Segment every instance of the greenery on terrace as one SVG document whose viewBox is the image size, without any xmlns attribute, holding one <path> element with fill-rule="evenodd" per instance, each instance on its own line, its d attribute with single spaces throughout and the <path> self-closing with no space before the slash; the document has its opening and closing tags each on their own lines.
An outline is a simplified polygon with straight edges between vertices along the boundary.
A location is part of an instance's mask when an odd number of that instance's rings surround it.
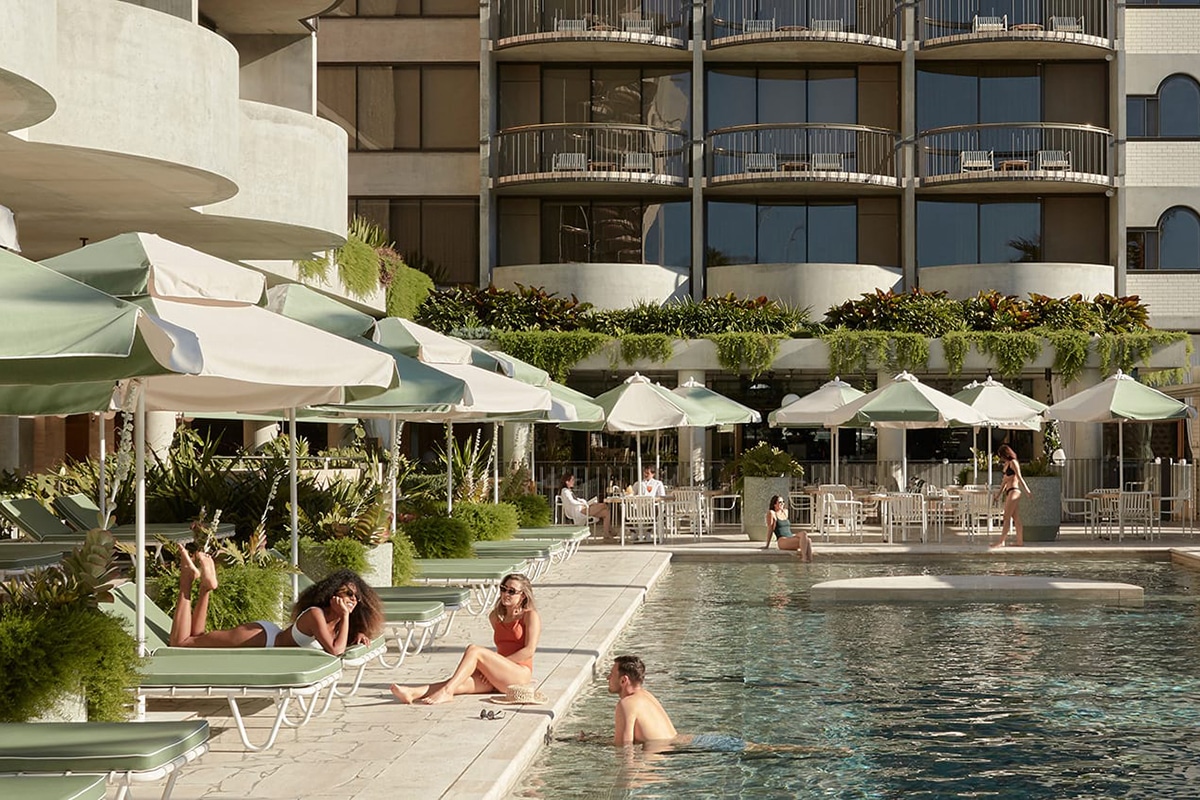
<svg viewBox="0 0 1200 800">
<path fill-rule="evenodd" d="M 808 312 L 764 298 L 713 297 L 697 302 L 688 299 L 660 304 L 640 303 L 627 309 L 605 310 L 537 288 L 518 285 L 516 290 L 458 287 L 432 292 L 418 310 L 416 321 L 443 332 L 474 339 L 490 339 L 505 351 L 547 370 L 562 381 L 574 366 L 606 346 L 613 367 L 645 361 L 664 363 L 672 357 L 674 340 L 709 339 L 714 343 L 721 368 L 758 375 L 770 368 L 785 338 L 819 338 L 829 346 L 829 374 L 868 373 L 878 368 L 922 370 L 929 366 L 931 340 L 940 340 L 950 374 L 959 374 L 970 351 L 982 354 L 993 370 L 1004 377 L 1017 375 L 1048 348 L 1053 351 L 1053 368 L 1068 382 L 1077 377 L 1095 352 L 1104 373 L 1118 368 L 1128 371 L 1146 363 L 1155 348 L 1181 341 L 1191 343 L 1186 333 L 1154 330 L 1148 326 L 1148 310 L 1137 296 L 1117 297 L 1100 293 L 1090 300 L 1077 295 L 1057 299 L 1033 293 L 1026 299 L 986 290 L 967 300 L 954 300 L 944 292 L 877 290 L 827 310 L 825 323 L 813 323 Z M 1143 378 L 1153 382 L 1177 381 L 1181 369 L 1160 371 Z"/>
</svg>

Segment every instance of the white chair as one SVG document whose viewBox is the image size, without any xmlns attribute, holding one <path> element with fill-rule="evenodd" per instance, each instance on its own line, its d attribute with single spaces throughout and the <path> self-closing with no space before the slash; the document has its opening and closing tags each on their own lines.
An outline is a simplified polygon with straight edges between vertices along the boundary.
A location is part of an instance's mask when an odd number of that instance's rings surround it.
<svg viewBox="0 0 1200 800">
<path fill-rule="evenodd" d="M 1062 518 L 1069 522 L 1079 521 L 1083 523 L 1086 535 L 1094 535 L 1096 528 L 1096 499 L 1086 497 L 1078 498 L 1060 497 Z"/>
<path fill-rule="evenodd" d="M 635 15 L 624 15 L 621 20 L 621 24 L 623 32 L 647 35 L 655 35 L 655 24 L 654 20 L 642 18 Z"/>
<path fill-rule="evenodd" d="M 622 170 L 629 172 L 652 172 L 654 168 L 654 157 L 652 153 L 636 152 L 626 152 L 622 154 Z"/>
<path fill-rule="evenodd" d="M 775 31 L 775 20 L 773 17 L 768 19 L 746 19 L 743 23 L 743 33 L 748 34 L 769 33 Z"/>
<path fill-rule="evenodd" d="M 881 502 L 881 516 L 883 520 L 884 537 L 887 542 L 894 543 L 898 533 L 901 541 L 908 541 L 908 530 L 915 530 L 920 541 L 925 541 L 928 524 L 925 500 L 923 494 L 906 492 L 889 494 Z"/>
<path fill-rule="evenodd" d="M 740 509 L 741 496 L 736 494 L 718 494 L 710 497 L 708 501 L 708 516 L 707 525 L 711 531 L 716 524 L 727 525 L 736 525 L 740 528 L 742 523 Z"/>
<path fill-rule="evenodd" d="M 929 487 L 925 493 L 927 501 L 927 514 L 940 543 L 945 528 L 948 524 L 952 527 L 961 527 L 965 509 L 965 501 L 961 495 L 952 494 L 947 490 L 935 487 Z M 973 533 L 969 531 L 968 538 L 973 540 Z"/>
<path fill-rule="evenodd" d="M 586 154 L 581 152 L 566 152 L 562 153 L 553 153 L 551 167 L 552 171 L 585 171 L 588 167 L 588 159 Z"/>
<path fill-rule="evenodd" d="M 1118 541 L 1122 541 L 1124 531 L 1128 527 L 1132 535 L 1140 535 L 1149 540 L 1154 539 L 1154 516 L 1152 511 L 1153 497 L 1150 492 L 1142 491 L 1124 492 L 1119 493 L 1118 512 Z"/>
<path fill-rule="evenodd" d="M 1160 497 L 1160 501 L 1169 503 L 1168 510 L 1169 517 L 1174 518 L 1176 505 L 1180 505 L 1180 519 L 1183 532 L 1189 535 L 1193 535 L 1195 531 L 1193 495 L 1193 465 L 1187 464 L 1175 464 L 1170 466 L 1171 472 L 1171 489 L 1172 495 Z"/>
<path fill-rule="evenodd" d="M 1001 524 L 1004 509 L 993 502 L 993 495 L 989 488 L 982 491 L 964 491 L 963 495 L 965 499 L 965 520 L 970 534 L 981 533 L 985 535 Z"/>
<path fill-rule="evenodd" d="M 971 172 L 994 171 L 994 151 L 972 150 L 964 150 L 960 152 L 960 172 Z"/>
<path fill-rule="evenodd" d="M 831 531 L 847 531 L 852 538 L 862 539 L 863 503 L 853 499 L 849 489 L 846 489 L 845 494 L 841 496 L 833 491 L 822 492 L 817 497 L 817 511 L 818 529 L 825 541 L 829 541 Z"/>
<path fill-rule="evenodd" d="M 657 544 L 659 533 L 659 516 L 656 498 L 648 496 L 627 496 L 622 498 L 621 545 L 625 544 L 627 526 L 631 528 L 641 540 L 647 535 L 652 543 Z"/>
<path fill-rule="evenodd" d="M 561 19 L 555 18 L 555 32 L 582 33 L 586 31 L 588 26 L 586 19 Z"/>
<path fill-rule="evenodd" d="M 972 29 L 974 33 L 991 32 L 1004 32 L 1008 30 L 1007 15 L 999 16 L 988 16 L 976 15 L 973 19 L 973 24 Z"/>
<path fill-rule="evenodd" d="M 1071 171 L 1071 152 L 1062 150 L 1038 150 L 1036 158 L 1037 170 L 1052 170 Z"/>
<path fill-rule="evenodd" d="M 670 491 L 669 503 L 673 506 L 672 511 L 675 522 L 675 529 L 672 533 L 685 529 L 692 534 L 694 538 L 699 538 L 704 534 L 707 514 L 706 505 L 707 499 L 703 490 L 698 487 L 676 487 Z"/>
<path fill-rule="evenodd" d="M 844 21 L 840 18 L 835 19 L 812 19 L 810 22 L 810 29 L 815 32 L 840 33 L 844 31 Z"/>
<path fill-rule="evenodd" d="M 1059 32 L 1078 33 L 1083 33 L 1085 18 L 1082 16 L 1078 17 L 1066 16 L 1051 16 L 1049 19 L 1049 27 L 1051 31 Z"/>
<path fill-rule="evenodd" d="M 845 171 L 844 157 L 844 153 L 813 153 L 811 156 L 811 168 L 815 171 Z"/>
<path fill-rule="evenodd" d="M 771 172 L 778 171 L 778 161 L 776 153 L 751 152 L 744 155 L 744 170 L 747 172 Z"/>
</svg>

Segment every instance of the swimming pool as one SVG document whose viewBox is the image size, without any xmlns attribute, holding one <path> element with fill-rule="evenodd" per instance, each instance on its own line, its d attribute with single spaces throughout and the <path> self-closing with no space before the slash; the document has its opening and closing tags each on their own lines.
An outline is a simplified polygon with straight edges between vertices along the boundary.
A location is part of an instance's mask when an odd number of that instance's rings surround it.
<svg viewBox="0 0 1200 800">
<path fill-rule="evenodd" d="M 680 732 L 735 732 L 754 742 L 829 746 L 829 751 L 810 754 L 624 753 L 614 748 L 559 740 L 546 748 L 515 790 L 513 797 L 578 798 L 615 797 L 1029 798 L 1200 797 L 1200 574 L 1161 562 L 1072 560 L 1049 562 L 934 561 L 921 563 L 777 564 L 674 564 L 612 652 L 640 654 L 647 663 L 647 685 L 664 703 Z M 808 587 L 825 579 L 923 573 L 1047 574 L 1135 583 L 1146 588 L 1146 606 L 1134 609 L 1073 604 L 808 607 Z M 554 727 L 558 740 L 593 730 L 611 736 L 614 698 L 596 681 Z"/>
</svg>

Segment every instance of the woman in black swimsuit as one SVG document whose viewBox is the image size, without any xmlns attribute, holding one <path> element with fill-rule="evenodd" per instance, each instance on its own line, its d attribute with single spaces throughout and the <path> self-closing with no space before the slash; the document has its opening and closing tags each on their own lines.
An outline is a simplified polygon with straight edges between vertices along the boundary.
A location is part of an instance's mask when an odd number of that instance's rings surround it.
<svg viewBox="0 0 1200 800">
<path fill-rule="evenodd" d="M 1007 445 L 1002 445 L 997 452 L 1004 462 L 1002 482 L 999 493 L 996 498 L 998 502 L 1003 502 L 1002 526 L 999 540 L 992 544 L 992 548 L 1005 546 L 1010 527 L 1016 529 L 1016 546 L 1023 546 L 1023 525 L 1019 515 L 1019 501 L 1024 494 L 1032 495 L 1022 475 L 1016 453 Z"/>
</svg>

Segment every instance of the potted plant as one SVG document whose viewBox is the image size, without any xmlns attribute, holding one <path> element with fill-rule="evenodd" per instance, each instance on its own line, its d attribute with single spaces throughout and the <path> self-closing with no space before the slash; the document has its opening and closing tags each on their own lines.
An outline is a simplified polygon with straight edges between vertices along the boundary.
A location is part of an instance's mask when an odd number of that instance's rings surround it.
<svg viewBox="0 0 1200 800">
<path fill-rule="evenodd" d="M 743 529 L 752 541 L 764 541 L 768 538 L 765 517 L 772 495 L 788 496 L 793 478 L 803 477 L 803 468 L 786 453 L 765 442 L 761 442 L 745 452 L 731 465 L 735 476 L 733 488 L 741 493 Z"/>
<path fill-rule="evenodd" d="M 1021 472 L 1031 492 L 1021 497 L 1019 512 L 1023 525 L 1023 538 L 1025 542 L 1048 542 L 1057 540 L 1061 521 L 1061 479 L 1059 469 L 1044 455 L 1022 466 Z"/>
<path fill-rule="evenodd" d="M 358 509 L 349 509 L 337 502 L 307 526 L 313 534 L 303 539 L 300 555 L 300 566 L 311 579 L 318 580 L 338 569 L 349 569 L 359 574 L 370 586 L 391 586 L 393 552 L 391 540 L 390 514 L 383 491 L 377 491 Z"/>
</svg>

